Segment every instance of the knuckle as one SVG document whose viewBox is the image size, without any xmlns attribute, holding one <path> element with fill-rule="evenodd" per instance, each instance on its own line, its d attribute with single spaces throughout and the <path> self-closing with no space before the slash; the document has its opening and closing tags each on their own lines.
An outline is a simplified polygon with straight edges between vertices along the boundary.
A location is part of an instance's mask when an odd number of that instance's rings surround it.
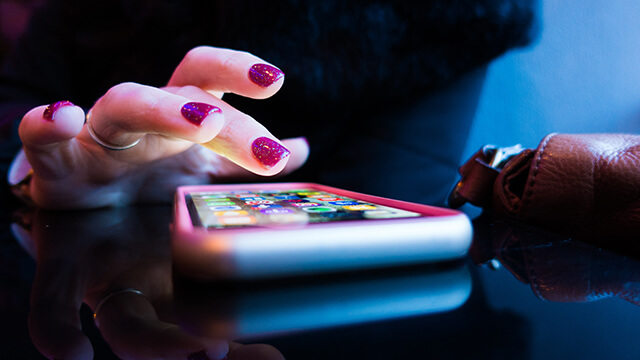
<svg viewBox="0 0 640 360">
<path fill-rule="evenodd" d="M 193 63 L 198 61 L 209 54 L 210 54 L 213 49 L 212 47 L 208 46 L 200 46 L 193 48 L 187 52 L 182 61 L 183 64 Z"/>
<path fill-rule="evenodd" d="M 116 99 L 121 102 L 126 102 L 127 104 L 136 105 L 136 107 L 145 108 L 156 107 L 158 100 L 154 90 L 153 92 L 151 87 L 129 82 L 129 83 L 121 83 L 108 91 L 113 91 L 113 99 Z"/>
<path fill-rule="evenodd" d="M 114 86 L 109 89 L 102 98 L 101 100 L 108 102 L 117 101 L 117 100 L 131 98 L 137 96 L 141 91 L 141 85 L 131 82 L 124 82 L 126 83 L 121 83 Z"/>
<path fill-rule="evenodd" d="M 229 74 L 236 70 L 238 62 L 236 57 L 232 55 L 225 58 L 220 64 L 220 72 L 224 74 Z"/>
<path fill-rule="evenodd" d="M 161 107 L 162 100 L 158 98 L 157 93 L 151 87 L 132 82 L 126 82 L 114 86 L 108 90 L 105 94 L 95 105 L 91 111 L 95 114 L 101 114 L 96 116 L 109 119 L 118 123 L 124 130 L 128 130 L 133 125 L 128 123 L 128 119 L 143 117 L 155 112 Z"/>
</svg>

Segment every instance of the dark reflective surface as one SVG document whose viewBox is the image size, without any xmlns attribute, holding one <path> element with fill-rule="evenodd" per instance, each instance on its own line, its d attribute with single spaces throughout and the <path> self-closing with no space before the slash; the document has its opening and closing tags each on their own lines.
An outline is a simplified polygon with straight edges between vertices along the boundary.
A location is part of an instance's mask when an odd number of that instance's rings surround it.
<svg viewBox="0 0 640 360">
<path fill-rule="evenodd" d="M 640 327 L 640 256 L 633 239 L 603 239 L 595 245 L 508 221 L 479 218 L 475 222 L 476 238 L 468 258 L 460 262 L 279 281 L 234 284 L 195 282 L 172 272 L 169 232 L 170 207 L 146 207 L 86 212 L 44 212 L 13 214 L 12 230 L 8 213 L 2 220 L 2 241 L 0 245 L 0 337 L 2 359 L 41 359 L 40 353 L 65 353 L 67 358 L 89 354 L 92 348 L 96 359 L 130 358 L 144 359 L 170 355 L 181 359 L 205 346 L 214 349 L 229 340 L 244 344 L 263 343 L 276 347 L 239 347 L 235 342 L 229 358 L 276 359 L 375 359 L 638 359 L 640 348 L 635 339 Z M 99 299 L 113 290 L 131 287 L 142 290 L 146 298 L 130 294 L 117 299 L 99 314 L 100 331 L 92 320 L 92 311 Z"/>
</svg>

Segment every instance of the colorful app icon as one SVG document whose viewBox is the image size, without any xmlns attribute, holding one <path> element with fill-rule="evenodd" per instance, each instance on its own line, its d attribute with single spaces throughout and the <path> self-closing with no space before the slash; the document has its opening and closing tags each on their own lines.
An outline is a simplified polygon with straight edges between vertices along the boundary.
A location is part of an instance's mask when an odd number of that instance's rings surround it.
<svg viewBox="0 0 640 360">
<path fill-rule="evenodd" d="M 208 194 L 206 195 L 200 195 L 199 198 L 202 199 L 206 200 L 211 199 L 226 199 L 227 197 L 227 195 L 221 194 L 216 195 L 214 194 L 210 195 Z"/>
<path fill-rule="evenodd" d="M 300 196 L 306 196 L 308 197 L 314 195 L 320 195 L 323 193 L 317 192 L 298 192 L 296 193 Z"/>
<path fill-rule="evenodd" d="M 219 223 L 222 225 L 234 226 L 235 225 L 251 225 L 256 223 L 256 218 L 252 216 L 238 216 L 236 217 L 223 217 L 219 218 Z"/>
<path fill-rule="evenodd" d="M 273 204 L 273 201 L 267 200 L 258 200 L 256 201 L 246 201 L 245 204 L 248 205 L 252 205 L 269 204 Z"/>
<path fill-rule="evenodd" d="M 210 206 L 230 206 L 237 205 L 232 201 L 207 201 L 207 205 Z"/>
<path fill-rule="evenodd" d="M 305 207 L 301 209 L 304 211 L 310 213 L 322 213 L 333 212 L 338 211 L 334 208 L 330 207 L 319 206 L 315 206 L 317 207 Z"/>
<path fill-rule="evenodd" d="M 262 197 L 242 197 L 241 200 L 246 202 L 249 201 L 256 201 L 267 200 L 266 198 Z"/>
<path fill-rule="evenodd" d="M 282 206 L 281 205 L 273 204 L 260 204 L 262 205 L 258 205 L 252 206 L 253 211 L 254 210 L 259 210 L 271 208 L 282 208 Z"/>
<path fill-rule="evenodd" d="M 268 215 L 273 215 L 290 214 L 296 212 L 293 210 L 280 207 L 272 207 L 270 208 L 262 209 L 261 208 L 260 213 Z"/>
<path fill-rule="evenodd" d="M 299 199 L 299 197 L 294 195 L 274 195 L 274 198 L 280 200 L 292 200 Z"/>
<path fill-rule="evenodd" d="M 350 205 L 348 206 L 343 206 L 344 209 L 352 211 L 358 211 L 375 210 L 376 208 L 375 206 L 369 205 Z"/>
<path fill-rule="evenodd" d="M 282 200 L 282 202 L 289 203 L 305 203 L 309 202 L 308 200 L 300 199 L 291 199 L 287 200 Z"/>
<path fill-rule="evenodd" d="M 241 207 L 239 206 L 213 206 L 209 208 L 212 211 L 220 211 L 237 210 L 241 210 Z"/>
<path fill-rule="evenodd" d="M 356 205 L 360 204 L 358 202 L 350 201 L 336 201 L 334 202 L 330 202 L 331 205 L 343 206 L 350 205 Z"/>
<path fill-rule="evenodd" d="M 290 205 L 297 207 L 305 207 L 320 206 L 320 204 L 311 202 L 305 202 L 303 203 L 300 202 L 296 203 L 291 203 Z"/>
<path fill-rule="evenodd" d="M 214 216 L 221 217 L 240 216 L 247 216 L 248 214 L 248 212 L 247 211 L 239 210 L 233 210 L 231 211 L 222 211 L 214 212 Z"/>
<path fill-rule="evenodd" d="M 335 197 L 317 197 L 316 199 L 320 201 L 324 201 L 328 202 L 333 201 L 344 201 L 344 199 Z"/>
</svg>

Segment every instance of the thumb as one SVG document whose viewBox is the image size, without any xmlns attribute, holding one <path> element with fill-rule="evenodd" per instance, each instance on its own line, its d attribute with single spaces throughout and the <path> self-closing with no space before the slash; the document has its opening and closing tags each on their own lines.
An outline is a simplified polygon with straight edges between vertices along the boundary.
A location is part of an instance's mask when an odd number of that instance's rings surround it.
<svg viewBox="0 0 640 360">
<path fill-rule="evenodd" d="M 83 127 L 85 117 L 82 109 L 67 101 L 62 101 L 46 106 L 40 106 L 33 109 L 24 116 L 19 127 L 19 133 L 28 159 L 38 177 L 49 179 L 64 177 L 68 172 L 70 159 L 64 156 L 69 152 L 65 150 L 75 145 L 75 137 L 79 134 Z"/>
</svg>

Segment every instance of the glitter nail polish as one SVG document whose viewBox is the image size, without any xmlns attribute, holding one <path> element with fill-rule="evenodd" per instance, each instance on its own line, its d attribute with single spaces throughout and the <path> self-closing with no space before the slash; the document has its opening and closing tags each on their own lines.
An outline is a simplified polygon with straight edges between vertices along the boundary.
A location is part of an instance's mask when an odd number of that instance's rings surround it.
<svg viewBox="0 0 640 360">
<path fill-rule="evenodd" d="M 284 77 L 284 73 L 280 70 L 270 65 L 264 64 L 254 64 L 249 71 L 249 77 L 251 81 L 262 87 L 268 87 L 281 78 Z"/>
<path fill-rule="evenodd" d="M 255 157 L 259 162 L 263 164 L 265 168 L 269 169 L 285 158 L 290 155 L 290 151 L 279 143 L 266 137 L 259 137 L 252 143 L 252 150 Z"/>
<path fill-rule="evenodd" d="M 200 125 L 208 115 L 218 112 L 222 112 L 220 108 L 204 103 L 195 102 L 191 102 L 184 105 L 181 109 L 181 113 L 183 117 L 193 124 Z"/>
<path fill-rule="evenodd" d="M 50 121 L 54 121 L 55 112 L 62 107 L 67 106 L 74 106 L 73 102 L 67 101 L 58 101 L 47 106 L 43 113 L 43 118 L 46 120 Z"/>
</svg>

